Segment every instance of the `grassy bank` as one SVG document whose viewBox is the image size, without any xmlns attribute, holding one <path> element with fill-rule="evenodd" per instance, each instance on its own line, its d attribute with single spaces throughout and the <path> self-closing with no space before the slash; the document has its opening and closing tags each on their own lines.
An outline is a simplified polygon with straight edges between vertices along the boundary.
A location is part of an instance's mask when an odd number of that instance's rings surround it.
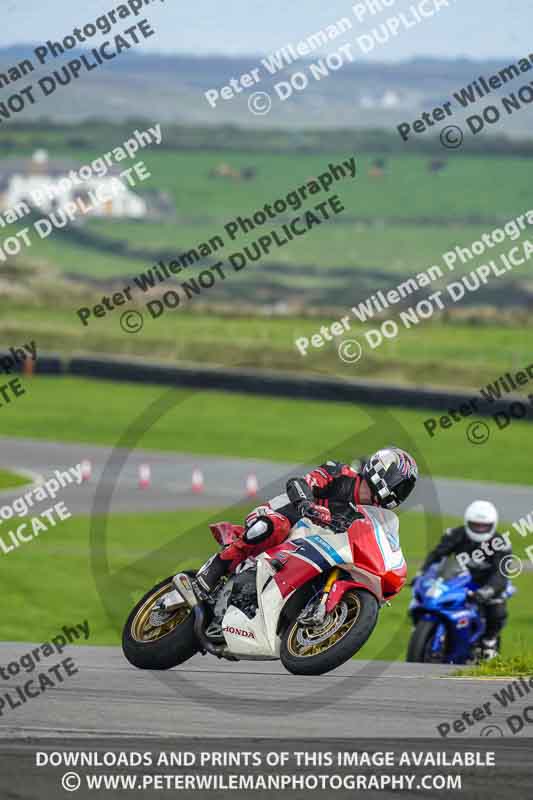
<svg viewBox="0 0 533 800">
<path fill-rule="evenodd" d="M 54 307 L 47 297 L 32 303 L 12 300 L 9 307 L 0 308 L 0 338 L 9 343 L 36 340 L 38 351 L 104 353 L 140 356 L 172 362 L 184 361 L 334 375 L 345 378 L 367 378 L 393 382 L 479 388 L 507 371 L 521 369 L 532 361 L 528 339 L 524 334 L 524 323 L 479 325 L 428 321 L 408 330 L 402 328 L 396 340 L 386 340 L 377 350 L 370 350 L 364 339 L 365 328 L 346 309 L 351 327 L 348 332 L 319 348 L 310 347 L 305 358 L 296 349 L 295 340 L 302 337 L 310 338 L 324 326 L 330 326 L 334 318 L 231 316 L 212 313 L 192 314 L 176 309 L 153 320 L 145 310 L 145 325 L 139 334 L 127 334 L 120 327 L 121 307 L 100 319 L 92 318 L 88 326 L 83 326 L 76 314 L 77 308 L 99 302 L 103 293 L 94 293 L 91 299 L 72 296 Z M 354 365 L 345 364 L 338 358 L 337 347 L 344 338 L 357 338 L 364 346 L 364 356 Z"/>
</svg>

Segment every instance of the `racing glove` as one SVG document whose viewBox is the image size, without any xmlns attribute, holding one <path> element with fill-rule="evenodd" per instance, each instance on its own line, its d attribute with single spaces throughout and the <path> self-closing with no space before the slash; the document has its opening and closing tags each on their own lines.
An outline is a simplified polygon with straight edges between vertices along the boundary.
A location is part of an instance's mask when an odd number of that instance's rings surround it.
<svg viewBox="0 0 533 800">
<path fill-rule="evenodd" d="M 307 517 L 316 523 L 325 527 L 330 525 L 332 518 L 330 510 L 325 507 L 317 505 L 309 501 L 303 501 L 297 506 L 301 517 Z"/>
</svg>

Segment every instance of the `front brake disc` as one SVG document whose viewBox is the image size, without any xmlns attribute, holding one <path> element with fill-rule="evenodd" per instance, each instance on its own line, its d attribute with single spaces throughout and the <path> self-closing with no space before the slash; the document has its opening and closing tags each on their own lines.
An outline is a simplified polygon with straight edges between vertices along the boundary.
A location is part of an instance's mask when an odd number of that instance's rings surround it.
<svg viewBox="0 0 533 800">
<path fill-rule="evenodd" d="M 331 619 L 331 614 L 327 616 L 323 623 L 317 628 L 298 628 L 296 639 L 299 645 L 303 647 L 307 647 L 319 644 L 334 635 L 344 623 L 348 614 L 348 609 L 346 603 L 342 602 L 339 607 L 340 612 L 335 620 Z"/>
</svg>

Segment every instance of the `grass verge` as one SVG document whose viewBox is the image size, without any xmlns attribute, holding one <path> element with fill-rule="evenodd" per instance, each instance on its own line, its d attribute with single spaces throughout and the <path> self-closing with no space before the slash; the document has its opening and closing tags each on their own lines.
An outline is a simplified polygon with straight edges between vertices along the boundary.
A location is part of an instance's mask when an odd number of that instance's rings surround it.
<svg viewBox="0 0 533 800">
<path fill-rule="evenodd" d="M 4 469 L 0 469 L 0 490 L 8 489 L 26 485 L 31 482 L 27 477 Z"/>
<path fill-rule="evenodd" d="M 485 662 L 477 666 L 465 668 L 457 671 L 453 675 L 459 677 L 506 677 L 512 677 L 529 676 L 533 675 L 533 652 L 529 652 L 512 656 L 501 655 L 491 661 Z"/>
<path fill-rule="evenodd" d="M 22 381 L 27 393 L 4 410 L 2 433 L 9 436 L 108 445 L 116 445 L 126 430 L 157 400 L 167 395 L 174 404 L 166 413 L 162 413 L 139 438 L 136 447 L 208 455 L 222 455 L 295 463 L 320 463 L 326 456 L 349 461 L 356 455 L 374 450 L 389 442 L 413 452 L 423 474 L 464 479 L 522 483 L 530 473 L 530 451 L 533 440 L 533 425 L 517 420 L 501 431 L 489 417 L 489 440 L 483 445 L 472 445 L 465 436 L 470 418 L 465 418 L 448 429 L 438 429 L 433 438 L 428 435 L 423 422 L 435 412 L 318 401 L 310 399 L 291 399 L 214 391 L 174 390 L 158 386 L 66 377 L 36 376 Z"/>
</svg>

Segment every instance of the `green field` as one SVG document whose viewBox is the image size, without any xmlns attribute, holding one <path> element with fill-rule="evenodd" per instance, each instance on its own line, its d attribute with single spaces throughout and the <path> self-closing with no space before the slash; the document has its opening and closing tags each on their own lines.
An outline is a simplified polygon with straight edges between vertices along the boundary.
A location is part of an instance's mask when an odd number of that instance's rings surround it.
<svg viewBox="0 0 533 800">
<path fill-rule="evenodd" d="M 227 509 L 151 514 L 115 514 L 106 521 L 102 518 L 75 517 L 40 535 L 38 542 L 32 541 L 1 559 L 0 566 L 4 589 L 11 602 L 6 605 L 0 624 L 0 638 L 5 640 L 40 642 L 57 633 L 58 623 L 74 624 L 89 620 L 90 640 L 84 644 L 119 645 L 122 626 L 132 605 L 157 581 L 176 571 L 199 566 L 217 547 L 208 530 L 207 523 L 222 518 L 240 522 L 248 508 Z M 411 593 L 407 586 L 391 605 L 381 610 L 378 626 L 359 656 L 365 658 L 404 659 L 410 630 L 407 609 Z M 412 575 L 422 560 L 430 544 L 434 543 L 443 525 L 457 523 L 451 518 L 426 518 L 414 513 L 401 514 L 402 546 Z M 510 622 L 503 640 L 503 652 L 507 657 L 521 653 L 530 627 L 529 595 L 533 588 L 533 573 L 524 573 L 515 581 L 519 591 L 510 601 Z M 23 604 L 24 614 L 19 613 Z"/>
<path fill-rule="evenodd" d="M 467 246 L 495 225 L 495 220 L 506 221 L 528 210 L 530 203 L 527 159 L 464 157 L 451 158 L 445 171 L 434 175 L 427 170 L 428 158 L 414 155 L 390 156 L 384 176 L 376 178 L 368 174 L 373 155 L 356 156 L 359 170 L 356 180 L 342 179 L 330 190 L 338 193 L 346 209 L 332 224 L 324 224 L 269 255 L 234 278 L 234 286 L 256 282 L 268 264 L 279 263 L 293 270 L 299 266 L 326 268 L 330 274 L 317 277 L 307 271 L 290 275 L 268 274 L 268 279 L 279 288 L 324 289 L 324 306 L 329 299 L 339 305 L 339 296 L 326 281 L 334 281 L 347 288 L 348 276 L 334 272 L 343 268 L 364 274 L 368 270 L 378 271 L 371 282 L 374 290 L 441 261 L 442 253 L 457 245 Z M 176 205 L 177 221 L 147 223 L 93 220 L 88 229 L 111 240 L 125 240 L 131 250 L 142 249 L 156 258 L 161 251 L 181 253 L 220 233 L 228 245 L 222 257 L 276 226 L 276 220 L 231 243 L 222 226 L 237 215 L 247 216 L 328 168 L 327 164 L 351 157 L 352 153 L 334 153 L 321 155 L 253 154 L 244 152 L 230 159 L 232 166 L 241 167 L 251 163 L 259 170 L 255 181 L 237 181 L 208 178 L 209 170 L 228 157 L 222 152 L 184 153 L 161 152 L 154 149 L 142 153 L 152 174 L 149 186 L 169 193 Z M 44 261 L 65 272 L 101 278 L 128 276 L 150 266 L 150 260 L 87 248 L 65 240 L 60 229 L 44 241 L 33 235 L 33 246 L 17 257 L 22 263 Z M 82 164 L 99 155 L 95 152 L 76 153 Z M 526 265 L 515 269 L 514 276 L 528 275 Z M 4 228 L 3 235 L 12 235 L 20 225 Z M 304 206 L 308 207 L 324 199 L 323 192 Z M 351 287 L 352 298 L 361 297 L 356 286 Z M 287 219 L 302 212 L 288 210 Z M 321 299 L 319 294 L 312 298 L 316 305 Z"/>
<path fill-rule="evenodd" d="M 439 264 L 448 272 L 442 261 L 442 254 L 459 245 L 467 247 L 487 230 L 487 226 L 457 224 L 448 226 L 430 225 L 423 226 L 392 224 L 384 222 L 362 223 L 346 220 L 340 215 L 334 224 L 326 224 L 278 249 L 273 248 L 268 257 L 262 258 L 262 263 L 276 262 L 292 267 L 300 265 L 318 266 L 330 272 L 335 268 L 348 268 L 354 270 L 373 269 L 402 275 L 427 269 L 431 264 Z M 226 243 L 225 251 L 220 251 L 220 257 L 239 251 L 262 235 L 280 227 L 280 222 L 275 220 L 247 234 L 240 234 L 233 240 L 225 233 L 222 222 L 194 225 L 190 222 L 164 223 L 113 222 L 108 220 L 93 220 L 88 229 L 109 239 L 127 242 L 131 249 L 141 248 L 153 251 L 154 257 L 164 249 L 178 254 L 197 246 L 218 233 Z M 293 212 L 288 218 L 298 217 L 298 212 Z M 374 288 L 380 288 L 379 279 Z M 77 268 L 81 273 L 83 264 Z M 524 274 L 525 264 L 520 271 Z M 458 272 L 462 271 L 458 262 Z"/>
<path fill-rule="evenodd" d="M 328 164 L 355 157 L 358 171 L 355 180 L 345 179 L 335 183 L 350 215 L 383 218 L 442 217 L 461 221 L 466 217 L 482 218 L 493 217 L 507 219 L 525 211 L 530 203 L 529 159 L 517 158 L 470 156 L 458 154 L 449 157 L 447 168 L 440 173 L 429 173 L 428 168 L 430 157 L 406 154 L 387 156 L 385 175 L 376 179 L 368 174 L 371 163 L 384 153 L 331 152 L 313 155 L 289 153 L 256 153 L 244 151 L 230 155 L 222 151 L 208 150 L 196 153 L 163 151 L 153 147 L 140 152 L 137 157 L 143 159 L 152 175 L 149 185 L 170 193 L 175 201 L 179 218 L 206 217 L 226 220 L 237 214 L 250 213 L 328 169 Z M 209 171 L 221 163 L 227 163 L 235 169 L 253 165 L 257 170 L 257 179 L 248 181 L 236 181 L 221 178 L 209 179 Z M 102 154 L 95 150 L 76 150 L 75 157 L 80 164 L 88 163 Z"/>
<path fill-rule="evenodd" d="M 462 422 L 430 439 L 422 423 L 432 412 L 390 409 L 345 403 L 328 403 L 209 391 L 175 390 L 148 385 L 65 378 L 34 377 L 23 381 L 28 392 L 8 407 L 1 434 L 31 438 L 150 448 L 173 452 L 227 455 L 288 462 L 319 463 L 326 457 L 350 461 L 355 455 L 372 451 L 382 444 L 392 442 L 411 451 L 416 458 L 422 473 L 427 475 L 524 484 L 530 473 L 530 451 L 527 443 L 533 440 L 533 427 L 518 421 L 498 432 L 491 420 L 489 441 L 484 446 L 473 446 L 465 437 L 466 424 Z M 145 421 L 145 415 L 156 400 L 154 425 Z"/>
</svg>

